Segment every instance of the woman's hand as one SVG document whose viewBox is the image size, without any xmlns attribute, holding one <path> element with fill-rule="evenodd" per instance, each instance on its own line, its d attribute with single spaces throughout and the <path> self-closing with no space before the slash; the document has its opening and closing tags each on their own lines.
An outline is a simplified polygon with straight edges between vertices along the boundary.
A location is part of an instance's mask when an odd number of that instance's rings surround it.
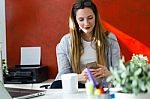
<svg viewBox="0 0 150 99">
<path fill-rule="evenodd" d="M 98 64 L 97 63 L 98 68 L 94 70 L 93 71 L 92 73 L 95 78 L 107 77 L 111 75 L 111 72 L 106 68 L 108 67 Z"/>
<path fill-rule="evenodd" d="M 78 80 L 81 81 L 87 81 L 88 77 L 87 73 L 86 68 L 80 73 L 82 74 L 78 74 Z"/>
<path fill-rule="evenodd" d="M 86 68 L 80 73 L 82 74 L 78 74 L 78 81 L 83 81 L 84 82 L 88 80 L 89 78 L 87 73 L 87 69 Z M 93 75 L 97 74 L 97 69 L 90 69 L 90 70 L 92 74 Z M 95 76 L 94 75 L 94 77 L 95 77 Z"/>
<path fill-rule="evenodd" d="M 94 78 L 98 78 L 107 77 L 111 75 L 111 72 L 106 68 L 108 67 L 98 64 L 97 65 L 98 68 L 96 69 L 90 69 L 91 72 L 94 77 Z M 86 68 L 80 73 L 82 74 L 78 74 L 78 80 L 81 81 L 87 81 L 89 79 L 87 73 Z"/>
</svg>

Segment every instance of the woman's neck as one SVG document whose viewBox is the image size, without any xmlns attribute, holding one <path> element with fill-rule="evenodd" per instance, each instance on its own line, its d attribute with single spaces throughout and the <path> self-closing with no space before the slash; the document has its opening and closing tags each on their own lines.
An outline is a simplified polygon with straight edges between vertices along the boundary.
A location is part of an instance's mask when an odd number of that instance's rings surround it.
<svg viewBox="0 0 150 99">
<path fill-rule="evenodd" d="M 82 37 L 85 41 L 90 41 L 88 42 L 92 41 L 92 33 L 84 33 L 83 32 Z"/>
</svg>

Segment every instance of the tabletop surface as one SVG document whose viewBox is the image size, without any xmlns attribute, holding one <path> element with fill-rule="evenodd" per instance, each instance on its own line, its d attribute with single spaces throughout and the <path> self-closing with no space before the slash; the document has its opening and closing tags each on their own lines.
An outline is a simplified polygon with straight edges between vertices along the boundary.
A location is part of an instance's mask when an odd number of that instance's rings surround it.
<svg viewBox="0 0 150 99">
<path fill-rule="evenodd" d="M 29 85 L 25 84 L 20 84 L 20 86 L 16 84 L 5 84 L 5 87 L 10 87 L 19 88 L 23 88 L 27 89 L 25 88 L 29 89 L 27 88 L 32 89 L 44 90 L 46 91 L 45 95 L 37 97 L 32 98 L 35 99 L 109 99 L 108 96 L 110 95 L 106 94 L 108 95 L 104 94 L 106 95 L 87 95 L 86 93 L 86 89 L 78 89 L 78 92 L 74 93 L 65 93 L 64 94 L 63 89 L 45 89 L 37 87 L 37 84 L 32 85 L 28 84 Z M 113 92 L 115 92 L 119 89 L 113 88 L 112 87 L 110 91 Z M 27 87 L 28 86 L 30 87 Z"/>
<path fill-rule="evenodd" d="M 63 93 L 63 90 L 61 89 L 48 89 L 47 91 L 46 89 L 46 94 L 43 96 L 32 98 L 35 99 L 109 99 L 104 97 L 107 97 L 105 96 L 101 96 L 103 95 L 100 96 L 96 96 L 98 95 L 94 96 L 90 95 L 86 95 L 86 93 L 85 89 L 79 89 L 77 93 L 70 93 L 72 94 L 68 93 Z"/>
</svg>

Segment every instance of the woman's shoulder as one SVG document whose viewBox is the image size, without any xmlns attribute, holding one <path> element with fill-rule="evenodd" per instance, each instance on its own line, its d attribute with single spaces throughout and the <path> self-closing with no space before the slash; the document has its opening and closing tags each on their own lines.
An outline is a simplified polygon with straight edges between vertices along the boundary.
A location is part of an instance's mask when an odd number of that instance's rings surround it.
<svg viewBox="0 0 150 99">
<path fill-rule="evenodd" d="M 117 40 L 117 38 L 115 34 L 111 32 L 109 32 L 108 37 L 108 39 L 113 40 Z"/>
<path fill-rule="evenodd" d="M 62 45 L 66 44 L 69 44 L 71 36 L 69 33 L 67 34 L 65 34 L 61 39 L 59 43 L 60 44 L 64 44 Z"/>
<path fill-rule="evenodd" d="M 66 34 L 63 36 L 61 40 L 66 40 L 70 39 L 70 33 L 69 33 L 67 34 Z"/>
<path fill-rule="evenodd" d="M 108 36 L 108 41 L 109 45 L 117 46 L 119 46 L 118 43 L 118 41 L 116 35 L 114 33 L 110 32 Z M 118 47 L 118 48 L 119 48 L 120 47 Z"/>
<path fill-rule="evenodd" d="M 62 36 L 64 37 L 62 37 L 60 42 L 65 41 L 71 40 L 70 39 L 70 34 L 68 33 L 64 35 Z"/>
<path fill-rule="evenodd" d="M 111 41 L 117 41 L 117 38 L 115 34 L 111 32 L 109 32 L 108 36 L 108 40 Z"/>
</svg>

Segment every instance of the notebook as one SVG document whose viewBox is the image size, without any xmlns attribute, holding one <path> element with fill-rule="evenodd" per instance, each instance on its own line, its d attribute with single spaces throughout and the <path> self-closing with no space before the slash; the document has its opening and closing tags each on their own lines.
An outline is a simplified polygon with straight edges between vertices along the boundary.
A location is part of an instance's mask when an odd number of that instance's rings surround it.
<svg viewBox="0 0 150 99">
<path fill-rule="evenodd" d="M 36 97 L 40 96 L 45 95 L 45 91 L 43 90 L 39 90 L 27 89 L 15 88 L 3 87 L 5 86 L 1 83 L 3 82 L 0 82 L 0 96 L 2 96 L 2 99 L 13 99 L 11 98 L 16 99 L 25 99 L 29 98 Z"/>
</svg>

